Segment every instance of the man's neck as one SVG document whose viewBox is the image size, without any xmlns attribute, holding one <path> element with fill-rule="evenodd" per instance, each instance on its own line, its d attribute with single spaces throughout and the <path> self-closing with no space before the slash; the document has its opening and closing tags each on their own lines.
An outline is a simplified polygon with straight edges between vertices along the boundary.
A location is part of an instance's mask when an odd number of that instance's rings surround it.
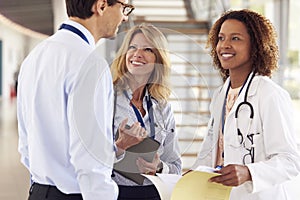
<svg viewBox="0 0 300 200">
<path fill-rule="evenodd" d="M 93 19 L 91 18 L 87 19 L 83 19 L 76 17 L 70 17 L 69 19 L 72 21 L 76 22 L 80 24 L 86 28 L 92 35 L 94 37 L 94 41 L 97 42 L 98 40 L 96 36 L 96 31 L 95 33 L 94 26 L 91 24 L 93 24 L 92 21 Z"/>
</svg>

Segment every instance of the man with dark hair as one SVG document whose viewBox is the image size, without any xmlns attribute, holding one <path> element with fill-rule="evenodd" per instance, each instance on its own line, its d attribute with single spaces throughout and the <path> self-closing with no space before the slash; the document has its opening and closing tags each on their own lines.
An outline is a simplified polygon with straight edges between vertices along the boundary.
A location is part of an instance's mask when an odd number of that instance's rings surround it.
<svg viewBox="0 0 300 200">
<path fill-rule="evenodd" d="M 87 200 L 100 199 L 117 199 L 118 191 L 116 184 L 110 179 L 115 155 L 112 132 L 113 94 L 111 76 L 107 62 L 97 54 L 93 54 L 97 42 L 102 38 L 111 38 L 115 36 L 121 23 L 127 21 L 129 13 L 135 8 L 124 0 L 65 0 L 69 19 L 61 25 L 60 30 L 37 46 L 29 55 L 22 64 L 19 76 L 17 108 L 19 135 L 19 151 L 21 155 L 21 161 L 30 172 L 33 184 L 30 189 L 29 200 L 64 200 L 83 199 Z M 93 77 L 87 75 L 92 72 Z"/>
</svg>

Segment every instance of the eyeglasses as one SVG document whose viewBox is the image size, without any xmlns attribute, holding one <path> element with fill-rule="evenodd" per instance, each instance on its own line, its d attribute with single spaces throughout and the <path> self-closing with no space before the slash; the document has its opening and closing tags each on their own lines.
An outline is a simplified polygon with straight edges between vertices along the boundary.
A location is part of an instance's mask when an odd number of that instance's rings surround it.
<svg viewBox="0 0 300 200">
<path fill-rule="evenodd" d="M 133 5 L 122 3 L 124 2 L 117 1 L 116 2 L 121 4 L 123 7 L 123 14 L 124 16 L 128 16 L 135 8 Z"/>
</svg>

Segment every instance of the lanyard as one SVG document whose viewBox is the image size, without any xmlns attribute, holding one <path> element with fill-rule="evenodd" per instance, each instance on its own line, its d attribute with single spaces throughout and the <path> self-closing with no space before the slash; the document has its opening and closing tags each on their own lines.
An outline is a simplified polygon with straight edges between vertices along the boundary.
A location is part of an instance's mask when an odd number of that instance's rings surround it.
<svg viewBox="0 0 300 200">
<path fill-rule="evenodd" d="M 150 138 L 151 136 L 154 140 L 155 132 L 155 126 L 153 112 L 153 105 L 151 100 L 151 96 L 149 94 L 146 98 L 147 104 L 147 108 L 149 117 L 150 125 Z"/>
<path fill-rule="evenodd" d="M 226 101 L 230 87 L 231 87 L 231 81 L 230 81 L 226 91 L 226 94 L 224 100 L 222 111 L 222 133 L 224 134 L 225 117 Z M 249 77 L 250 73 L 249 73 L 247 77 L 247 78 L 243 84 L 242 88 L 240 90 L 238 95 L 240 94 L 244 87 Z M 246 94 L 245 94 L 247 97 L 248 90 L 250 83 L 249 84 L 247 88 Z"/>
<path fill-rule="evenodd" d="M 151 100 L 151 96 L 150 95 L 146 96 L 147 108 L 147 109 L 149 117 L 150 127 L 150 136 L 153 140 L 155 136 L 155 127 L 153 111 L 153 105 Z M 137 109 L 135 105 L 131 104 L 132 107 L 134 111 L 138 121 L 139 121 L 142 127 L 146 129 L 144 121 L 142 116 L 138 109 Z M 130 100 L 128 93 L 124 89 L 124 95 Z"/>
<path fill-rule="evenodd" d="M 146 128 L 142 117 L 140 113 L 135 105 L 131 103 L 131 105 L 134 111 L 137 118 L 137 119 L 140 123 L 143 128 Z"/>
<path fill-rule="evenodd" d="M 71 25 L 66 24 L 62 24 L 59 29 L 59 30 L 64 29 L 68 30 L 76 34 L 89 44 L 89 42 L 85 35 L 78 29 L 75 27 Z"/>
</svg>

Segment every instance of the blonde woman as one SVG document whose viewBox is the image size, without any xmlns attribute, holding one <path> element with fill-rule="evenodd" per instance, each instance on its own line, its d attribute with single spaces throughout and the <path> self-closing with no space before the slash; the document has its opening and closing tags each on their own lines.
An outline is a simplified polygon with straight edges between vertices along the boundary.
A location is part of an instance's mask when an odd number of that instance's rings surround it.
<svg viewBox="0 0 300 200">
<path fill-rule="evenodd" d="M 170 63 L 167 47 L 167 42 L 165 37 L 159 29 L 149 24 L 142 24 L 132 28 L 128 31 L 112 65 L 113 82 L 115 87 L 115 102 L 114 131 L 116 131 L 121 123 L 127 118 L 129 127 L 137 122 L 146 129 L 147 136 L 159 142 L 160 146 L 152 162 L 148 162 L 140 157 L 136 160 L 136 164 L 140 173 L 152 174 L 159 173 L 164 173 L 181 174 L 181 163 L 178 142 L 175 129 L 175 122 L 171 106 L 168 100 L 170 93 L 169 85 Z M 114 171 L 113 178 L 119 187 L 119 199 L 160 199 L 157 191 L 151 182 L 147 179 L 140 185 Z M 117 139 L 116 144 L 118 148 L 122 148 L 123 143 L 122 139 Z"/>
</svg>

